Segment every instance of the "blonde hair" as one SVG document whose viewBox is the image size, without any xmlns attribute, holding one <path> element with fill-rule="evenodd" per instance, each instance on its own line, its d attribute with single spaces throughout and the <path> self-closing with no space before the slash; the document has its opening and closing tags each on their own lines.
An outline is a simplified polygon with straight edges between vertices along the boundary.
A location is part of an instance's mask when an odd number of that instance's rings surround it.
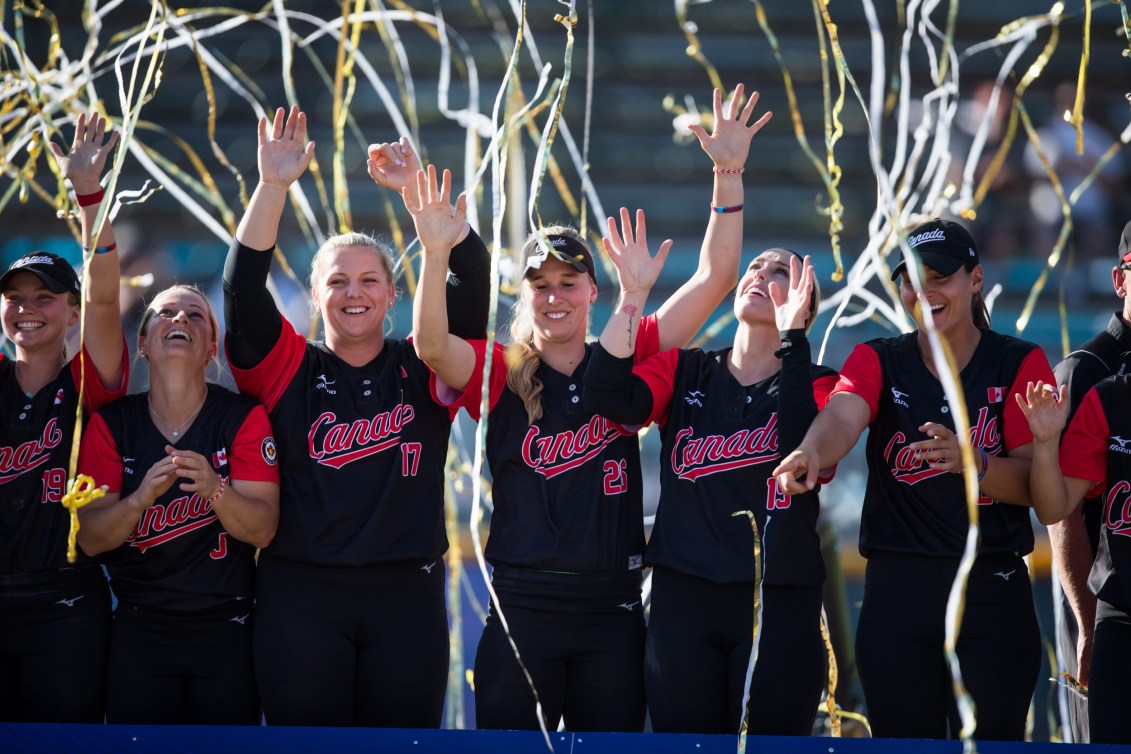
<svg viewBox="0 0 1131 754">
<path fill-rule="evenodd" d="M 544 386 L 536 374 L 542 363 L 541 354 L 534 343 L 534 329 L 529 305 L 523 295 L 520 280 L 520 291 L 512 308 L 510 327 L 511 342 L 506 351 L 507 375 L 507 385 L 523 402 L 530 425 L 543 416 L 541 397 Z M 555 224 L 540 228 L 541 234 L 568 237 L 590 249 L 581 234 L 569 225 Z M 523 246 L 522 261 L 524 267 L 526 258 L 537 250 L 537 237 L 532 232 Z"/>
<path fill-rule="evenodd" d="M 390 247 L 370 235 L 359 232 L 348 232 L 328 236 L 312 257 L 310 277 L 308 281 L 311 292 L 311 306 L 312 314 L 317 315 L 317 285 L 339 249 L 355 246 L 371 248 L 379 259 L 390 285 L 393 285 L 397 270 L 394 254 Z M 398 293 L 394 286 L 394 299 Z"/>
</svg>

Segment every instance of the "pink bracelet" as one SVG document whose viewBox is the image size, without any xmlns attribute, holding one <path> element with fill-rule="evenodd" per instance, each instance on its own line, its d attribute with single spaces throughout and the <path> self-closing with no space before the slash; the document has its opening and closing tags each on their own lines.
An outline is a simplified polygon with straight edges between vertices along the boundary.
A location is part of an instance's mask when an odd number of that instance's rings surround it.
<svg viewBox="0 0 1131 754">
<path fill-rule="evenodd" d="M 711 204 L 712 211 L 719 214 L 739 212 L 743 210 L 744 205 L 742 204 L 731 206 L 718 206 L 714 204 Z"/>
<path fill-rule="evenodd" d="M 98 191 L 88 194 L 76 194 L 75 197 L 77 202 L 80 207 L 85 207 L 94 205 L 100 203 L 104 197 L 104 191 L 101 187 Z"/>
<path fill-rule="evenodd" d="M 219 487 L 217 492 L 211 497 L 206 500 L 210 505 L 218 501 L 223 494 L 226 488 L 225 480 L 223 476 L 219 476 Z"/>
<path fill-rule="evenodd" d="M 744 167 L 732 168 L 722 168 L 715 166 L 712 171 L 717 174 L 740 174 L 744 173 Z"/>
</svg>

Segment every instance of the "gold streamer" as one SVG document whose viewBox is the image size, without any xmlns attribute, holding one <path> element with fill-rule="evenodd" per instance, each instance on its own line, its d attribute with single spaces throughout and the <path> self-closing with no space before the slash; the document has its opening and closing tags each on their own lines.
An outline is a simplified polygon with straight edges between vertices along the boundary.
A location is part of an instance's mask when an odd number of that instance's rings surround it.
<svg viewBox="0 0 1131 754">
<path fill-rule="evenodd" d="M 762 610 L 762 592 L 763 570 L 761 541 L 757 523 L 754 514 L 751 510 L 741 510 L 731 513 L 732 517 L 747 516 L 753 533 L 753 557 L 755 570 L 753 604 L 752 645 L 744 686 L 741 714 L 741 722 L 737 748 L 738 754 L 745 754 L 749 727 L 749 701 L 750 687 L 757 662 L 760 639 L 760 630 Z"/>
</svg>

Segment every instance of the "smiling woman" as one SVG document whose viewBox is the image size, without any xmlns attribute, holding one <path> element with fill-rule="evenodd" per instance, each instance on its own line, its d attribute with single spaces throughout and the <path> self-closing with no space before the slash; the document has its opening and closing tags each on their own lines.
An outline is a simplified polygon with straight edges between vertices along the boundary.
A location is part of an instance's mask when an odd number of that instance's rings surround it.
<svg viewBox="0 0 1131 754">
<path fill-rule="evenodd" d="M 103 555 L 118 602 L 111 636 L 107 691 L 107 720 L 112 723 L 181 724 L 258 724 L 260 715 L 252 664 L 255 550 L 270 543 L 278 523 L 278 477 L 272 432 L 262 405 L 206 381 L 205 372 L 218 353 L 218 325 L 210 304 L 197 289 L 179 284 L 158 293 L 140 321 L 137 353 L 149 362 L 150 390 L 120 399 L 98 412 L 84 436 L 79 469 L 109 489 L 104 497 L 80 509 L 79 544 L 88 555 Z"/>
</svg>

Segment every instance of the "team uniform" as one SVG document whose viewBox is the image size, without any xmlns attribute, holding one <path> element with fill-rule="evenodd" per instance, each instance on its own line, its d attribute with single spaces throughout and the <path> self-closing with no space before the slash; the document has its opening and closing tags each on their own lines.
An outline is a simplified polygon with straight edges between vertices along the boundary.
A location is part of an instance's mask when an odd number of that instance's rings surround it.
<svg viewBox="0 0 1131 754">
<path fill-rule="evenodd" d="M 1089 578 L 1089 587 L 1097 596 L 1096 623 L 1089 680 L 1088 719 L 1092 743 L 1131 744 L 1131 736 L 1124 716 L 1131 701 L 1125 678 L 1131 667 L 1131 546 L 1127 541 L 1131 530 L 1131 450 L 1121 428 L 1131 426 L 1131 376 L 1119 375 L 1102 381 L 1086 394 L 1063 437 L 1060 449 L 1060 464 L 1064 476 L 1100 482 L 1089 492 L 1101 500 L 1102 531 L 1097 553 Z"/>
<path fill-rule="evenodd" d="M 265 404 L 277 437 L 280 461 L 280 521 L 274 541 L 260 555 L 257 573 L 256 672 L 268 724 L 437 728 L 441 724 L 448 669 L 449 643 L 445 597 L 444 467 L 454 409 L 441 405 L 434 395 L 435 379 L 408 341 L 386 338 L 380 354 L 366 366 L 352 367 L 319 342 L 308 342 L 279 313 L 264 284 L 271 255 L 235 245 L 225 273 L 229 362 L 239 390 Z M 452 253 L 487 259 L 484 244 L 473 231 Z M 478 311 L 462 303 L 453 308 L 453 318 L 479 328 Z M 461 285 L 471 297 L 478 285 Z"/>
<path fill-rule="evenodd" d="M 536 375 L 542 382 L 542 417 L 531 425 L 521 398 L 506 386 L 506 348 L 496 343 L 491 362 L 486 453 L 492 476 L 493 515 L 485 556 L 493 567 L 492 582 L 524 665 L 534 681 L 547 723 L 552 729 L 563 716 L 570 731 L 641 731 L 644 723 L 643 661 L 644 625 L 640 591 L 644 549 L 643 510 L 639 448 L 635 434 L 598 415 L 582 400 L 583 380 L 595 346 L 587 343 L 585 357 L 569 376 L 541 363 Z M 492 604 L 475 658 L 476 726 L 482 729 L 538 729 L 533 696 Z M 478 420 L 485 341 L 476 341 L 477 367 L 458 401 Z M 659 336 L 655 316 L 643 318 L 636 349 L 638 359 L 658 351 Z"/>
<path fill-rule="evenodd" d="M 964 546 L 968 528 L 963 475 L 932 469 L 906 446 L 925 437 L 918 427 L 930 420 L 953 428 L 942 385 L 928 369 L 919 351 L 916 333 L 859 344 L 848 358 L 834 392 L 851 392 L 866 400 L 871 413 L 867 452 L 869 474 L 861 521 L 860 551 L 868 560 L 856 645 L 858 667 L 873 732 L 880 737 L 944 738 L 959 731 L 949 672 L 942 650 L 945 630 L 945 606 Z M 979 498 L 981 546 L 967 586 L 965 613 L 957 647 L 964 681 L 977 706 L 977 738 L 1022 740 L 1028 706 L 1039 673 L 1040 639 L 1024 555 L 1034 548 L 1028 507 Z M 1053 378 L 1045 357 L 1036 345 L 984 329 L 979 342 L 961 376 L 973 447 L 999 457 L 1033 440 L 1027 422 L 1016 403 L 1015 393 L 1023 394 L 1027 383 Z"/>
<path fill-rule="evenodd" d="M 259 724 L 260 714 L 252 665 L 252 635 L 254 603 L 255 547 L 228 534 L 206 498 L 182 490 L 176 482 L 140 516 L 133 532 L 121 546 L 103 556 L 118 601 L 110 644 L 107 695 L 107 720 L 111 723 L 162 724 Z M 131 395 L 107 406 L 94 417 L 83 439 L 79 470 L 124 499 L 138 490 L 149 468 L 166 456 L 165 444 L 209 457 L 217 475 L 230 480 L 278 482 L 276 450 L 265 410 L 250 400 L 216 385 L 209 385 L 206 401 L 186 433 L 170 444 L 150 417 L 147 394 Z"/>
<path fill-rule="evenodd" d="M 101 383 L 88 354 L 84 350 L 85 371 L 76 357 L 34 395 L 28 397 L 18 383 L 14 362 L 0 355 L 0 402 L 3 406 L 3 434 L 0 438 L 0 637 L 0 721 L 102 722 L 104 711 L 105 658 L 111 618 L 110 595 L 101 567 L 80 552 L 74 566 L 66 562 L 69 514 L 60 503 L 65 493 L 79 397 L 78 384 L 84 384 L 83 408 L 91 412 L 126 392 L 126 370 L 120 388 L 108 391 Z"/>
<path fill-rule="evenodd" d="M 1067 386 L 1070 420 L 1090 389 L 1105 378 L 1131 372 L 1131 330 L 1118 312 L 1113 314 L 1105 330 L 1097 334 L 1062 360 L 1053 370 L 1058 384 Z M 1079 631 L 1074 613 L 1063 591 L 1057 587 L 1055 611 L 1058 660 L 1063 670 L 1074 676 L 1078 675 L 1077 658 L 1077 642 Z M 1088 743 L 1088 700 L 1070 692 L 1063 684 L 1059 691 L 1062 705 L 1066 706 L 1074 743 Z M 1103 504 L 1102 497 L 1087 497 L 1077 511 L 1069 515 L 1082 516 L 1089 539 L 1093 561 L 1098 550 L 1102 522 Z"/>
<path fill-rule="evenodd" d="M 653 567 L 651 612 L 645 651 L 645 682 L 651 723 L 656 732 L 737 733 L 741 724 L 754 617 L 755 568 L 754 537 L 746 510 L 753 514 L 759 534 L 762 567 L 759 654 L 750 686 L 748 733 L 767 735 L 808 735 L 812 729 L 823 685 L 826 655 L 820 631 L 821 589 L 825 575 L 816 526 L 819 509 L 818 491 L 792 496 L 781 492 L 772 474 L 788 436 L 794 446 L 836 382 L 836 372 L 810 363 L 804 333 L 795 333 L 779 373 L 746 387 L 738 382 L 728 368 L 730 349 L 707 353 L 699 349 L 666 351 L 643 362 L 628 377 L 629 360 L 612 358 L 601 348 L 586 381 L 586 395 L 600 411 L 625 424 L 658 423 L 662 438 L 660 500 L 645 559 Z"/>
</svg>

